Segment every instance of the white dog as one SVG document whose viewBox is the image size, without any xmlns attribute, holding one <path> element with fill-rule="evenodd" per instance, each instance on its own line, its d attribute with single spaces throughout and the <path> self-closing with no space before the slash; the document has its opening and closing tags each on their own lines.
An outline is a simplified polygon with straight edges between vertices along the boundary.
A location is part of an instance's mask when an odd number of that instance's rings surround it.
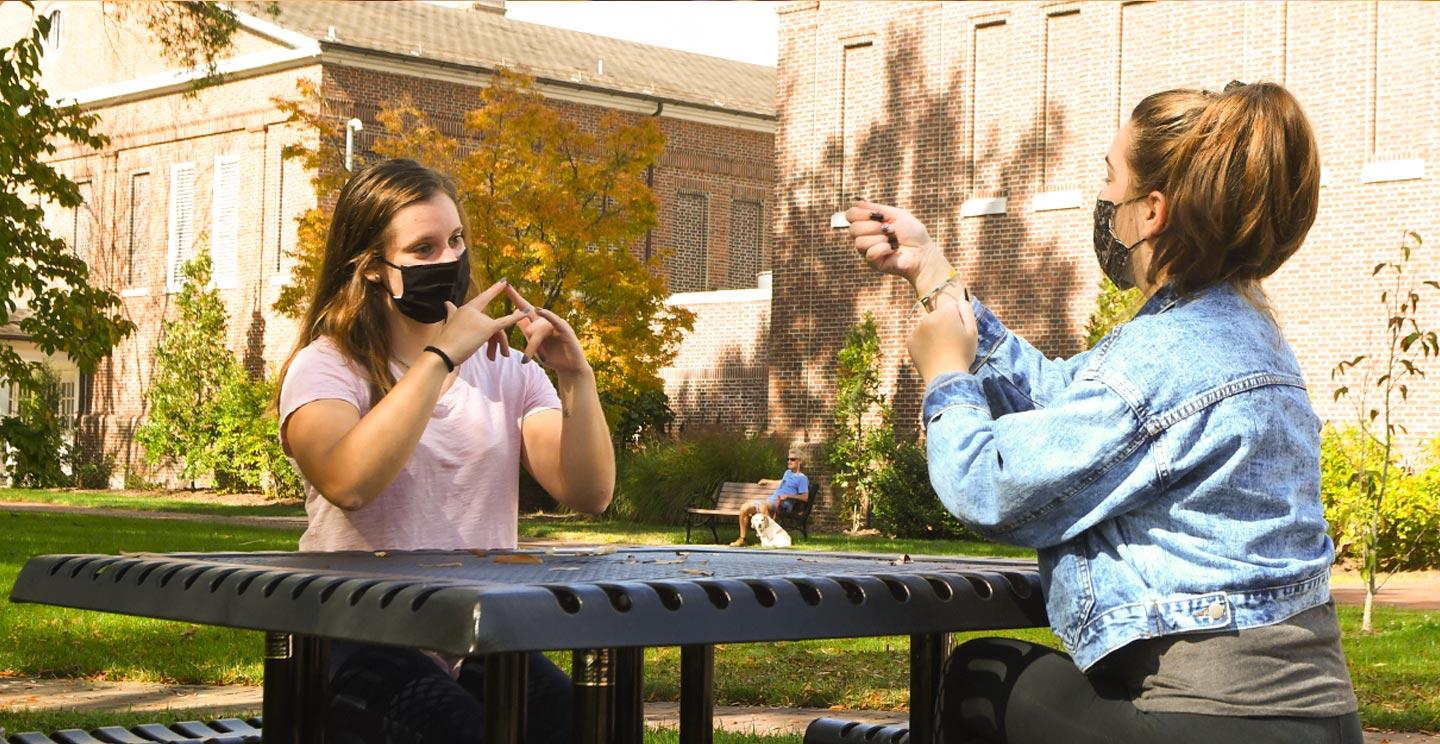
<svg viewBox="0 0 1440 744">
<path fill-rule="evenodd" d="M 761 547 L 789 547 L 793 544 L 790 535 L 774 520 L 764 514 L 756 513 L 751 518 L 751 525 L 761 541 Z"/>
</svg>

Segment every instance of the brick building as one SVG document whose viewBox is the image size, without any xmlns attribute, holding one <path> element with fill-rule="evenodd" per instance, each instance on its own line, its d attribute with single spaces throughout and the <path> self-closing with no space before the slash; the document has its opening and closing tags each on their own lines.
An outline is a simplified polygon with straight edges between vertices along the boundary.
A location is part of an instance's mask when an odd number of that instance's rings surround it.
<svg viewBox="0 0 1440 744">
<path fill-rule="evenodd" d="M 196 71 L 174 71 L 151 36 L 135 19 L 116 18 L 113 3 L 37 3 L 35 11 L 58 18 L 44 58 L 42 84 L 60 100 L 74 99 L 98 114 L 111 144 L 101 153 L 65 146 L 52 161 L 79 186 L 87 204 L 77 210 L 47 209 L 49 222 L 91 265 L 95 280 L 115 289 L 139 330 L 121 344 L 92 380 L 83 380 L 65 359 L 55 359 L 83 429 L 101 437 L 118 456 L 116 482 L 143 458 L 129 438 L 140 418 L 162 318 L 170 312 L 180 268 L 201 243 L 209 246 L 216 263 L 215 279 L 230 312 L 229 343 L 253 370 L 274 374 L 295 341 L 293 323 L 270 309 L 291 269 L 297 217 L 315 203 L 308 175 L 297 161 L 281 159 L 281 148 L 316 136 L 287 122 L 271 98 L 296 96 L 297 81 L 316 83 L 329 110 L 342 120 L 360 119 L 355 145 L 363 151 L 381 128 L 374 117 L 385 102 L 408 93 L 444 131 L 458 131 L 464 113 L 478 105 L 477 91 L 498 66 L 534 74 L 542 93 L 582 126 L 595 123 L 607 110 L 657 120 L 668 142 L 652 178 L 660 205 L 659 226 L 637 251 L 674 249 L 668 270 L 672 287 L 704 302 L 711 292 L 734 290 L 765 296 L 757 276 L 768 267 L 773 175 L 774 69 L 517 21 L 505 17 L 503 1 L 468 4 L 285 2 L 276 18 L 243 3 L 233 54 L 220 65 L 226 81 L 187 96 Z M 0 11 L 0 27 L 7 41 L 30 28 L 30 9 L 7 3 Z M 25 340 L 0 328 L 0 337 L 34 357 Z M 676 389 L 686 389 L 688 370 L 671 371 Z"/>
<path fill-rule="evenodd" d="M 1053 357 L 1080 352 L 1101 277 L 1091 245 L 1092 208 L 1104 174 L 1103 157 L 1116 130 L 1143 95 L 1174 87 L 1222 88 L 1229 80 L 1281 82 L 1300 99 L 1317 131 L 1324 169 L 1320 212 L 1305 247 L 1267 284 L 1323 419 L 1343 419 L 1353 411 L 1332 401 L 1329 371 L 1337 361 L 1363 352 L 1385 329 L 1370 268 L 1397 255 L 1402 230 L 1416 230 L 1429 241 L 1411 267 L 1427 278 L 1440 278 L 1440 184 L 1434 171 L 1440 154 L 1440 6 L 1410 2 L 1149 2 L 835 3 L 809 0 L 781 6 L 777 94 L 774 296 L 770 314 L 768 420 L 773 430 L 816 446 L 827 437 L 835 387 L 835 356 L 847 327 L 871 310 L 882 328 L 885 392 L 893 396 L 901 425 L 917 426 L 922 382 L 904 360 L 911 296 L 902 280 L 870 274 L 828 217 L 854 193 L 917 212 L 974 289 L 1013 329 Z M 1431 377 L 1410 386 L 1412 402 L 1404 421 L 1416 439 L 1440 435 L 1440 386 Z M 1437 297 L 1421 307 L 1432 328 L 1439 320 Z"/>
</svg>

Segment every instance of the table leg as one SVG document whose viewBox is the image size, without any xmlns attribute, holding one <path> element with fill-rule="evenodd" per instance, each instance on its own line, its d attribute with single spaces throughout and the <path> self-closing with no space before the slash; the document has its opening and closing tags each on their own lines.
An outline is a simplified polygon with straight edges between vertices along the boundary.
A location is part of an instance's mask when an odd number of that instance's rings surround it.
<svg viewBox="0 0 1440 744">
<path fill-rule="evenodd" d="M 952 642 L 948 633 L 911 635 L 910 643 L 910 744 L 937 744 L 934 737 L 937 720 L 936 704 L 943 681 L 943 667 Z"/>
<path fill-rule="evenodd" d="M 574 649 L 572 653 L 572 675 L 573 691 L 572 714 L 572 739 L 577 744 L 609 744 L 611 737 L 612 710 L 614 703 L 614 684 L 611 649 Z"/>
<path fill-rule="evenodd" d="M 294 686 L 293 669 L 295 665 L 293 649 L 293 637 L 288 633 L 267 632 L 265 638 L 265 649 L 262 705 L 263 729 L 263 743 L 268 744 L 301 744 L 297 723 L 299 692 Z"/>
<path fill-rule="evenodd" d="M 508 652 L 486 655 L 485 660 L 484 693 L 485 715 L 485 744 L 517 744 L 525 739 L 527 675 L 528 669 L 528 654 L 521 652 Z"/>
<path fill-rule="evenodd" d="M 644 733 L 643 673 L 644 647 L 614 648 L 615 713 L 613 741 L 617 744 L 642 744 Z"/>
<path fill-rule="evenodd" d="M 681 687 L 679 744 L 711 744 L 713 736 L 713 682 L 714 650 L 713 645 L 699 645 L 681 646 Z"/>
<path fill-rule="evenodd" d="M 264 719 L 263 738 L 266 744 L 323 744 L 329 665 L 329 640 L 317 637 L 270 632 L 266 636 L 266 645 L 262 710 Z"/>
</svg>

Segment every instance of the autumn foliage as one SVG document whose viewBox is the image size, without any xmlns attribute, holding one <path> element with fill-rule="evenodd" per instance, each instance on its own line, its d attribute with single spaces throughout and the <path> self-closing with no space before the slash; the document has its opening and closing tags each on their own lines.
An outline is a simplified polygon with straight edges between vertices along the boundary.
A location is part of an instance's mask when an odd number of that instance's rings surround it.
<svg viewBox="0 0 1440 744">
<path fill-rule="evenodd" d="M 684 332 L 692 327 L 693 315 L 683 308 L 665 304 L 669 289 L 660 269 L 663 249 L 645 261 L 639 254 L 647 232 L 656 225 L 657 203 L 645 175 L 663 151 L 664 138 L 653 121 L 632 122 L 616 111 L 603 115 L 591 131 L 568 119 L 535 89 L 531 78 L 502 71 L 482 90 L 458 137 L 444 132 L 411 99 L 388 102 L 378 115 L 382 130 L 364 155 L 356 148 L 356 169 L 365 159 L 406 157 L 443 172 L 455 179 L 471 229 L 467 242 L 476 285 L 485 286 L 504 277 L 531 301 L 567 317 L 576 329 L 596 374 L 603 401 L 619 407 L 664 396 L 657 371 L 671 361 Z M 310 169 L 319 207 L 300 218 L 297 264 L 275 307 L 279 312 L 299 318 L 317 275 L 334 199 L 348 176 L 344 168 L 344 117 L 329 109 L 313 84 L 302 83 L 297 99 L 275 101 L 293 118 L 314 130 L 313 145 L 287 147 L 286 156 L 298 158 Z M 624 412 L 608 410 L 613 424 Z"/>
</svg>

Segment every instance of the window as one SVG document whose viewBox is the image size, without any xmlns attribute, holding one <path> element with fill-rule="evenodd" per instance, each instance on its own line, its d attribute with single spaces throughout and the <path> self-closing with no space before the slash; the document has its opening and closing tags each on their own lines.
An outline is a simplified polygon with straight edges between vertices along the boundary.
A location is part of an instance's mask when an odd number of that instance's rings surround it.
<svg viewBox="0 0 1440 744">
<path fill-rule="evenodd" d="M 239 156 L 222 156 L 216 158 L 213 176 L 211 234 L 211 254 L 213 262 L 213 285 L 222 289 L 232 289 L 236 287 L 238 268 L 238 233 L 239 227 L 238 210 L 240 179 Z"/>
<path fill-rule="evenodd" d="M 675 252 L 671 260 L 669 276 L 669 286 L 671 293 L 709 290 L 708 263 L 708 223 L 707 216 L 708 194 L 680 192 L 675 205 Z"/>
<path fill-rule="evenodd" d="M 737 200 L 732 203 L 730 223 L 729 246 L 728 288 L 750 288 L 757 286 L 757 274 L 762 271 L 764 243 L 763 204 L 759 202 Z"/>
<path fill-rule="evenodd" d="M 172 165 L 170 179 L 167 260 L 167 291 L 178 291 L 183 278 L 182 267 L 190 257 L 194 236 L 193 204 L 194 200 L 194 164 L 189 162 Z"/>
<path fill-rule="evenodd" d="M 63 422 L 67 422 L 76 414 L 76 406 L 77 380 L 73 377 L 64 377 L 58 382 L 59 393 L 58 408 L 57 412 Z"/>
<path fill-rule="evenodd" d="M 127 247 L 126 268 L 126 279 L 128 287 L 146 286 L 148 282 L 148 263 L 150 252 L 150 174 L 146 172 L 132 174 L 130 193 L 129 224 L 129 242 Z"/>
</svg>

